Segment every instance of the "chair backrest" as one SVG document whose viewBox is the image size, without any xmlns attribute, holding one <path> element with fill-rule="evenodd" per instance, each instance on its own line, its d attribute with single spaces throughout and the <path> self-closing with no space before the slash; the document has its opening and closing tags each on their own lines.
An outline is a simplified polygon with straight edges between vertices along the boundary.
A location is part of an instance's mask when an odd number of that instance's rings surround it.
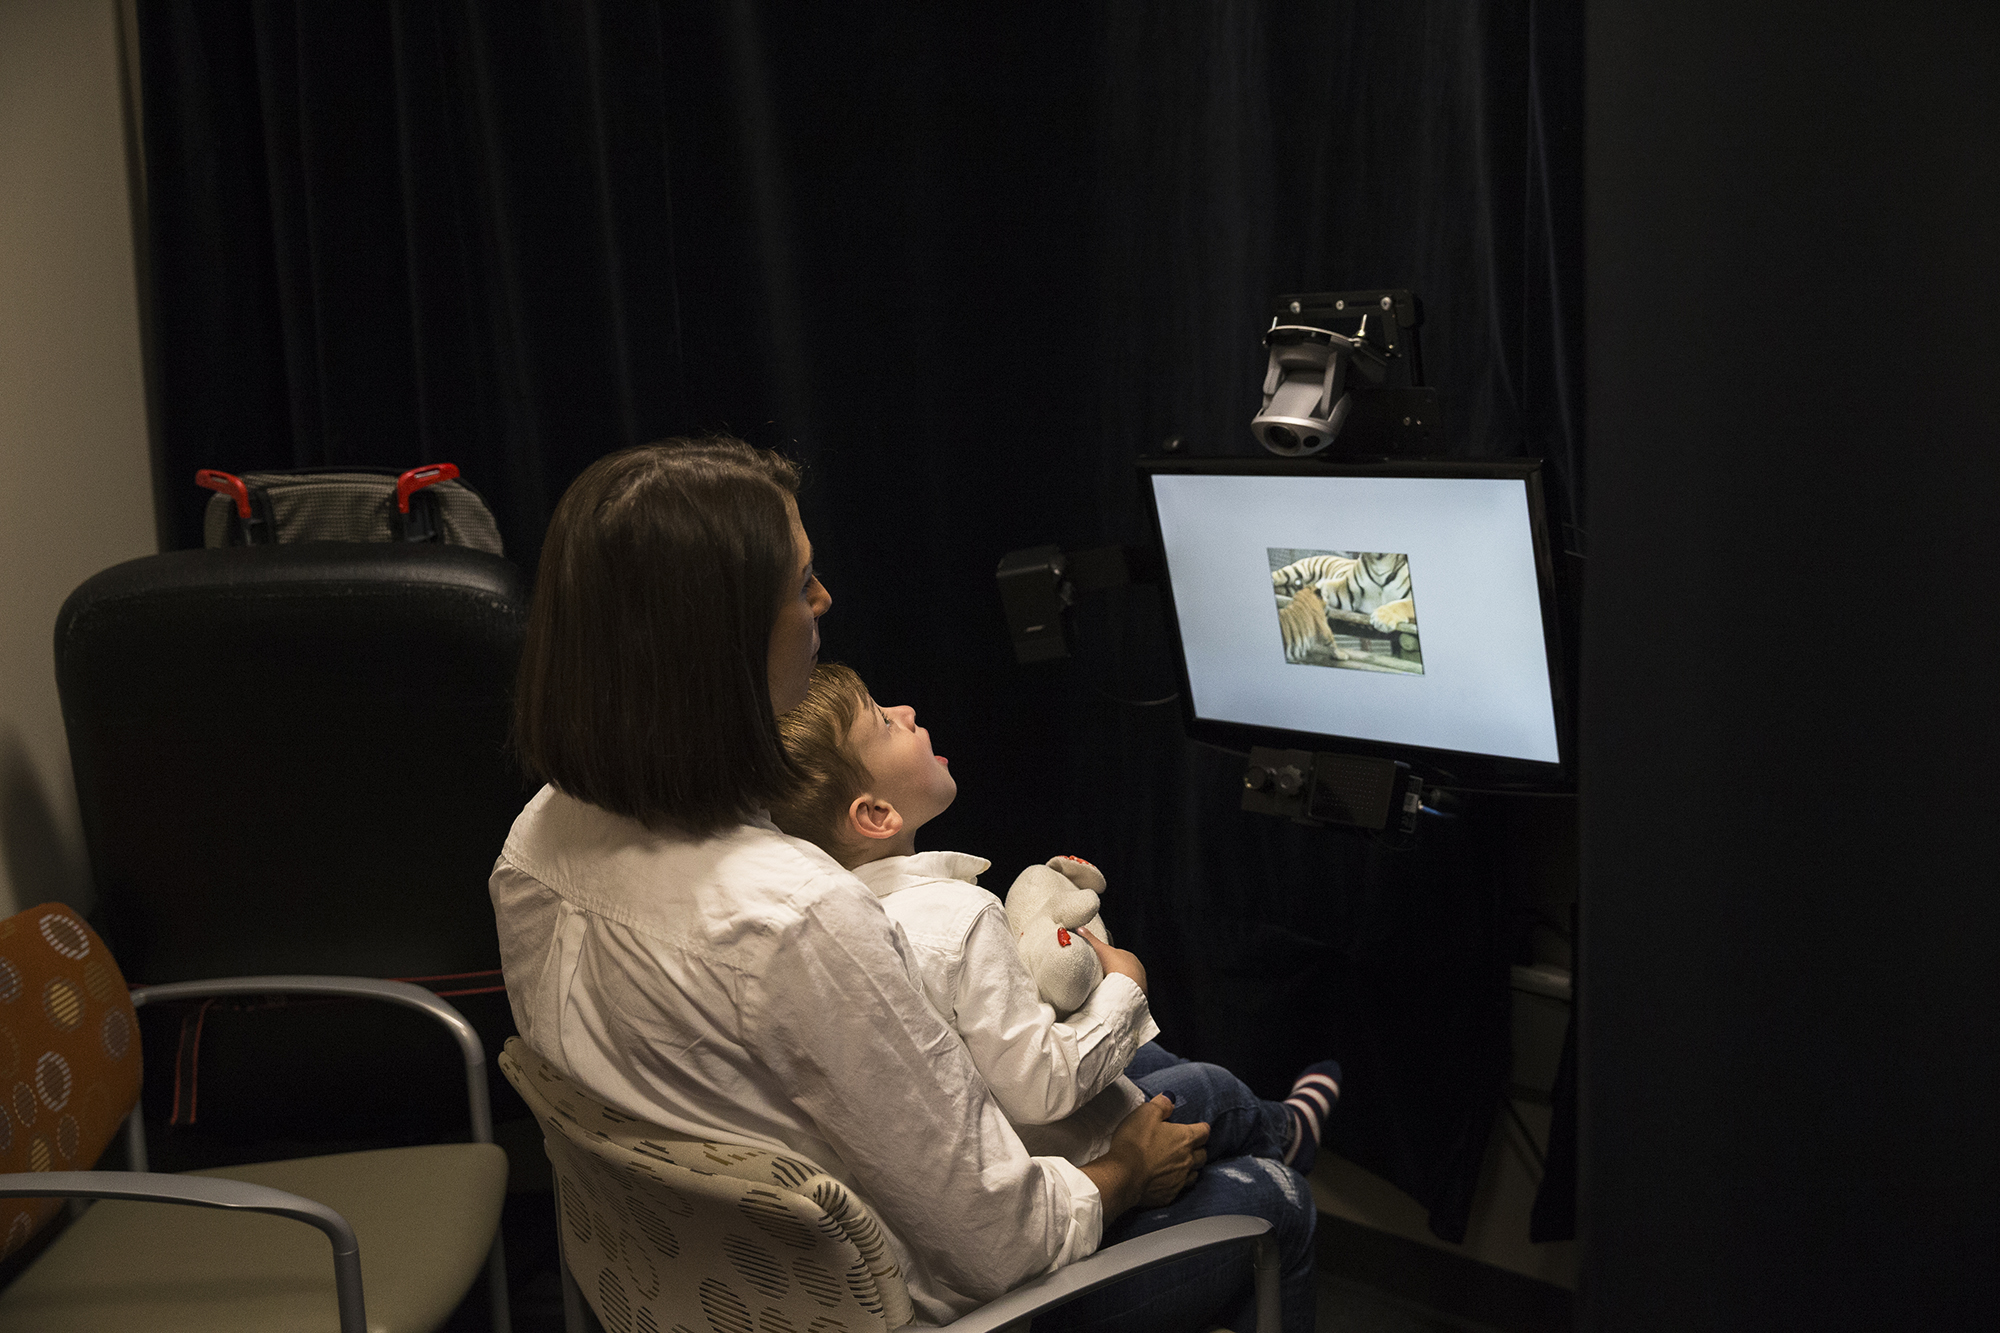
<svg viewBox="0 0 2000 1333">
<path fill-rule="evenodd" d="M 85 581 L 63 605 L 54 635 L 57 677 L 96 900 L 92 918 L 133 979 L 156 984 L 231 975 L 288 973 L 441 979 L 493 1050 L 512 1029 L 500 983 L 498 939 L 486 884 L 493 858 L 529 793 L 507 748 L 511 692 L 526 620 L 526 589 L 518 569 L 500 557 L 459 546 L 323 543 L 175 552 L 122 563 Z M 207 1143 L 408 1141 L 440 1132 L 462 1105 L 440 1031 L 415 1013 L 370 1014 L 364 1026 L 318 1002 L 269 1007 L 215 1004 L 181 1030 L 181 1081 L 154 1080 L 147 1093 L 149 1119 L 181 1125 L 166 1162 L 200 1166 Z M 141 1012 L 148 1037 L 163 1045 L 182 1016 L 178 1009 Z"/>
<path fill-rule="evenodd" d="M 486 885 L 492 859 L 527 796 L 507 749 L 511 689 L 525 623 L 526 593 L 518 569 L 499 557 L 459 547 L 320 543 L 168 553 L 123 563 L 86 580 L 64 604 L 55 631 L 57 677 L 102 929 L 133 976 L 154 983 L 247 973 L 329 973 L 400 977 L 457 974 L 498 967 L 497 936 Z"/>
<path fill-rule="evenodd" d="M 0 1173 L 85 1170 L 93 1166 L 135 1103 L 141 1084 L 141 1060 L 137 1021 L 124 978 L 101 940 L 69 907 L 51 902 L 0 921 Z M 0 1199 L 0 1259 L 16 1252 L 58 1213 L 62 1201 L 54 1199 Z"/>
<path fill-rule="evenodd" d="M 500 1055 L 500 1067 L 540 1120 L 557 1184 L 564 1258 L 608 1333 L 648 1333 L 671 1328 L 796 1329 L 801 1333 L 896 1329 L 913 1318 L 907 1285 L 887 1249 L 878 1220 L 852 1192 L 801 1156 L 688 1138 L 614 1110 L 584 1091 L 516 1037 Z"/>
</svg>

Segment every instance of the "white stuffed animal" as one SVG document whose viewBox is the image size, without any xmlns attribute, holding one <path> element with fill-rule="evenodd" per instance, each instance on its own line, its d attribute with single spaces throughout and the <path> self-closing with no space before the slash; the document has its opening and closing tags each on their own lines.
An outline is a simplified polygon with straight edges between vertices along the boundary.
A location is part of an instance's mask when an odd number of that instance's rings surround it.
<svg viewBox="0 0 2000 1333">
<path fill-rule="evenodd" d="M 1017 877 L 1005 898 L 1005 914 L 1015 933 L 1021 956 L 1042 997 L 1061 1018 L 1081 1007 L 1105 975 L 1095 951 L 1076 931 L 1084 927 L 1109 945 L 1111 938 L 1099 914 L 1099 898 L 1106 888 L 1105 877 L 1093 865 L 1076 857 L 1058 856 L 1040 866 L 1030 866 Z"/>
</svg>

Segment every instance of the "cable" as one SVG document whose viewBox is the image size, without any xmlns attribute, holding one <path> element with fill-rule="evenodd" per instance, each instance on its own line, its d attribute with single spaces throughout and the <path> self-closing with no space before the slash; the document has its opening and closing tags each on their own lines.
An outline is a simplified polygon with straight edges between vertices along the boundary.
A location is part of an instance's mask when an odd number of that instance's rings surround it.
<svg viewBox="0 0 2000 1333">
<path fill-rule="evenodd" d="M 1538 1172 L 1546 1174 L 1546 1161 L 1544 1152 L 1536 1141 L 1534 1135 L 1520 1114 L 1511 1096 L 1503 1096 L 1503 1103 L 1509 1115 L 1522 1135 L 1529 1153 L 1536 1165 Z"/>
<path fill-rule="evenodd" d="M 1537 908 L 1531 910 L 1532 923 L 1555 934 L 1566 941 L 1574 938 L 1568 923 L 1559 921 L 1544 909 Z"/>
<path fill-rule="evenodd" d="M 1108 701 L 1130 707 L 1154 707 L 1175 702 L 1180 698 L 1178 691 L 1162 698 L 1150 700 L 1136 700 L 1126 699 L 1113 695 L 1099 687 L 1093 686 L 1094 692 Z"/>
<path fill-rule="evenodd" d="M 1128 699 L 1113 694 L 1091 681 L 1090 687 L 1095 694 L 1110 702 L 1128 707 L 1141 708 L 1156 707 L 1175 702 L 1181 697 L 1178 691 L 1156 699 Z M 1089 675 L 1089 671 L 1078 674 Z"/>
</svg>

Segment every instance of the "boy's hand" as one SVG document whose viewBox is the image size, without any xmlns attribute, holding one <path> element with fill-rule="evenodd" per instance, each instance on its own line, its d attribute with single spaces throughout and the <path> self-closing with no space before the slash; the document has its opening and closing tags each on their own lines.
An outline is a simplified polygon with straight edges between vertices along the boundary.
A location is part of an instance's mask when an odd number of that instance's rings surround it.
<svg viewBox="0 0 2000 1333">
<path fill-rule="evenodd" d="M 1076 933 L 1086 940 L 1094 950 L 1106 975 L 1117 973 L 1127 976 L 1145 993 L 1147 988 L 1146 972 L 1136 955 L 1126 950 L 1116 949 L 1102 941 L 1087 929 L 1079 928 Z"/>
</svg>

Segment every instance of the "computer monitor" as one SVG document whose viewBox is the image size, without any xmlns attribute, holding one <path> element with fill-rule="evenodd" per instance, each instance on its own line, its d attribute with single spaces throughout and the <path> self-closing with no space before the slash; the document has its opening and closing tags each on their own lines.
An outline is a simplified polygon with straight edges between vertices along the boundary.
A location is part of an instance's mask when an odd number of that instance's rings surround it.
<svg viewBox="0 0 2000 1333">
<path fill-rule="evenodd" d="M 1536 461 L 1345 464 L 1302 459 L 1151 459 L 1139 465 L 1162 559 L 1166 609 L 1180 675 L 1182 718 L 1191 737 L 1238 750 L 1254 746 L 1361 754 L 1403 760 L 1443 784 L 1561 791 L 1570 785 L 1570 729 L 1561 671 L 1552 565 Z"/>
</svg>

